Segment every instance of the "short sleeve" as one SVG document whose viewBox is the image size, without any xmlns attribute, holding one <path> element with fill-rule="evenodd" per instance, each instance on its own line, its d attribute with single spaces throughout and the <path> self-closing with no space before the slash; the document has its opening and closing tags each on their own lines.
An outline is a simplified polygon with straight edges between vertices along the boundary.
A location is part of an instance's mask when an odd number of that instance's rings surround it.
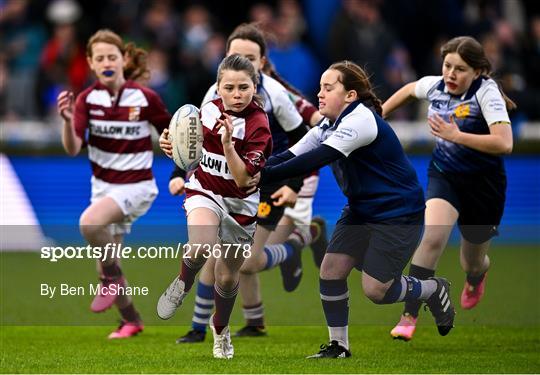
<svg viewBox="0 0 540 375">
<path fill-rule="evenodd" d="M 377 137 L 378 131 L 376 120 L 372 112 L 366 109 L 365 111 L 354 112 L 346 116 L 338 126 L 331 136 L 322 143 L 333 148 L 342 153 L 343 155 L 348 156 L 354 151 L 359 148 L 367 145 L 374 141 Z"/>
<path fill-rule="evenodd" d="M 271 98 L 273 107 L 273 113 L 284 131 L 289 132 L 295 129 L 303 123 L 302 117 L 296 108 L 293 102 L 289 96 L 285 88 L 282 87 L 274 93 Z"/>
<path fill-rule="evenodd" d="M 74 124 L 75 133 L 81 140 L 85 141 L 85 134 L 88 127 L 89 122 L 88 115 L 88 110 L 86 102 L 86 95 L 79 95 L 76 100 L 75 105 L 73 118 Z"/>
<path fill-rule="evenodd" d="M 272 150 L 271 134 L 266 114 L 260 113 L 251 120 L 252 122 L 251 126 L 255 124 L 254 131 L 249 134 L 240 153 L 241 158 L 243 159 L 248 173 L 252 176 L 261 170 L 265 165 L 268 158 L 270 157 Z"/>
<path fill-rule="evenodd" d="M 299 140 L 296 144 L 292 146 L 289 150 L 296 156 L 306 153 L 315 148 L 321 145 L 319 136 L 321 129 L 318 127 L 316 127 L 311 129 L 305 134 L 303 138 Z"/>
<path fill-rule="evenodd" d="M 510 121 L 506 107 L 506 104 L 498 87 L 494 81 L 492 81 L 480 88 L 477 93 L 477 98 L 484 117 L 488 125 L 490 125 L 499 122 L 503 122 L 510 123 Z"/>
<path fill-rule="evenodd" d="M 157 129 L 160 134 L 164 129 L 168 127 L 172 116 L 169 113 L 160 97 L 153 91 L 148 90 L 144 93 L 148 96 L 147 97 L 149 105 L 146 109 L 147 113 L 146 119 Z"/>
<path fill-rule="evenodd" d="M 442 77 L 443 76 L 425 76 L 416 82 L 414 96 L 419 99 L 427 99 L 427 95 L 430 89 L 440 81 L 441 81 Z"/>
</svg>

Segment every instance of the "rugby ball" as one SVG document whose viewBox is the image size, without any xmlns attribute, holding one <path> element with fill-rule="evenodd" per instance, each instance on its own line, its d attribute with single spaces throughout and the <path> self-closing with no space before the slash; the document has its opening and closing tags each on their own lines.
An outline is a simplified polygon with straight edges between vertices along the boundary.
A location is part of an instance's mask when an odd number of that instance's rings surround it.
<svg viewBox="0 0 540 375">
<path fill-rule="evenodd" d="M 200 111 L 195 105 L 187 104 L 181 107 L 176 111 L 171 120 L 169 126 L 169 140 L 172 144 L 173 161 L 184 171 L 188 171 L 197 167 L 202 153 L 203 133 L 203 128 L 200 119 Z"/>
</svg>

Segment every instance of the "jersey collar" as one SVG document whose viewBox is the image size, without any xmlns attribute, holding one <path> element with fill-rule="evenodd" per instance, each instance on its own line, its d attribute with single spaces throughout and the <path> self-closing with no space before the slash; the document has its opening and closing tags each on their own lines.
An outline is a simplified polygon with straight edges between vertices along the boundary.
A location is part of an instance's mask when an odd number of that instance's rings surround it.
<svg viewBox="0 0 540 375">
<path fill-rule="evenodd" d="M 325 119 L 329 121 L 323 121 L 321 124 L 322 129 L 325 130 L 329 128 L 336 127 L 337 127 L 344 117 L 351 113 L 358 105 L 362 103 L 363 102 L 359 99 L 358 99 L 347 106 L 338 117 L 334 123 L 332 123 L 329 119 Z"/>
</svg>

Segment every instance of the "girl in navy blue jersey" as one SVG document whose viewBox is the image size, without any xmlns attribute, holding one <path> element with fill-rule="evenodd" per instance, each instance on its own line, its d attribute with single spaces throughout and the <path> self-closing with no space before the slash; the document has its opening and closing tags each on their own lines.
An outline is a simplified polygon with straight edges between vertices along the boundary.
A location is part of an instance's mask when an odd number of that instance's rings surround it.
<svg viewBox="0 0 540 375">
<path fill-rule="evenodd" d="M 362 285 L 365 295 L 375 303 L 386 304 L 409 300 L 427 301 L 442 335 L 446 335 L 452 327 L 455 313 L 449 298 L 449 284 L 444 278 L 435 278 L 421 281 L 415 278 L 402 276 L 403 269 L 413 253 L 420 239 L 423 226 L 424 197 L 415 172 L 390 126 L 380 117 L 381 103 L 373 93 L 366 73 L 357 65 L 346 60 L 332 65 L 322 74 L 318 96 L 320 112 L 325 118 L 318 127 L 311 129 L 306 136 L 290 149 L 270 159 L 262 175 L 262 181 L 277 180 L 305 173 L 331 163 L 336 180 L 348 201 L 336 226 L 322 263 L 320 273 L 320 295 L 329 330 L 330 344 L 322 346 L 320 352 L 309 358 L 340 358 L 350 356 L 348 337 L 348 297 L 347 278 L 352 269 L 356 268 L 362 271 Z"/>
<path fill-rule="evenodd" d="M 465 309 L 470 309 L 477 305 L 484 293 L 486 273 L 491 263 L 487 254 L 491 239 L 495 235 L 503 213 L 506 187 L 506 178 L 502 155 L 512 152 L 512 133 L 507 110 L 515 108 L 515 104 L 502 93 L 496 82 L 490 78 L 491 66 L 480 43 L 470 37 L 456 37 L 445 44 L 441 49 L 443 61 L 442 76 L 427 76 L 400 89 L 383 105 L 383 113 L 385 117 L 412 98 L 429 100 L 428 122 L 432 134 L 436 136 L 436 144 L 428 171 L 429 180 L 427 191 L 426 214 L 426 229 L 421 242 L 412 260 L 409 274 L 420 279 L 432 278 L 456 220 L 461 233 L 461 264 L 467 276 L 461 299 L 461 306 Z M 414 333 L 420 304 L 413 301 L 405 304 L 405 310 L 400 321 L 390 334 L 394 337 L 409 341 Z"/>
</svg>

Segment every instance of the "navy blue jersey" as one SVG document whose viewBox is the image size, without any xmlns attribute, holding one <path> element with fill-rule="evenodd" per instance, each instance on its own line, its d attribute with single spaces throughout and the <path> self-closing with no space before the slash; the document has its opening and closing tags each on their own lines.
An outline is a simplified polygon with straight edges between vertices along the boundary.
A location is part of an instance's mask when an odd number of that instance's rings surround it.
<svg viewBox="0 0 540 375">
<path fill-rule="evenodd" d="M 439 115 L 449 123 L 452 115 L 461 132 L 476 134 L 490 134 L 489 125 L 499 122 L 510 123 L 505 103 L 496 83 L 492 79 L 482 76 L 472 82 L 471 86 L 462 96 L 456 96 L 448 93 L 443 80 L 441 76 L 428 76 L 421 79 L 416 83 L 415 96 L 420 99 L 426 99 L 430 102 L 428 116 Z M 503 157 L 475 150 L 466 146 L 448 141 L 438 137 L 432 157 L 436 168 L 443 172 L 475 174 L 480 172 L 484 173 L 488 172 L 504 171 Z"/>
<path fill-rule="evenodd" d="M 349 207 L 368 223 L 419 212 L 424 209 L 424 196 L 414 168 L 406 156 L 398 139 L 388 123 L 358 101 L 349 105 L 333 124 L 327 119 L 323 120 L 319 126 L 310 130 L 306 136 L 289 150 L 295 155 L 301 155 L 324 145 L 340 152 L 340 156 L 330 165 L 340 188 L 348 199 Z"/>
</svg>

